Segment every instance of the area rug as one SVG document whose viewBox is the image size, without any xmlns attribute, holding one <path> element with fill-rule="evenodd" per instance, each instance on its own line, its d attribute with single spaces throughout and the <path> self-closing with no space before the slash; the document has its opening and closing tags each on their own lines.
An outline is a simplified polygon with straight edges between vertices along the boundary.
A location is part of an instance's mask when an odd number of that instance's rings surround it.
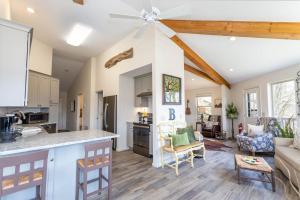
<svg viewBox="0 0 300 200">
<path fill-rule="evenodd" d="M 204 139 L 205 148 L 208 150 L 219 151 L 225 151 L 225 150 L 221 148 L 232 148 L 232 147 L 225 145 L 223 142 L 211 139 Z"/>
</svg>

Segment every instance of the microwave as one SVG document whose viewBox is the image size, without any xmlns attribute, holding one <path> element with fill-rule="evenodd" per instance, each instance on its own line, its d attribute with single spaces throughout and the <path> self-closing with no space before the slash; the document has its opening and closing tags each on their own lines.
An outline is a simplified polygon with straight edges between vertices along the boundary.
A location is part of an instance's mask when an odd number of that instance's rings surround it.
<svg viewBox="0 0 300 200">
<path fill-rule="evenodd" d="M 25 118 L 26 116 L 25 123 L 25 124 L 29 124 L 44 123 L 48 122 L 49 118 L 49 113 L 43 112 L 36 113 L 30 112 L 29 113 L 25 113 Z"/>
</svg>

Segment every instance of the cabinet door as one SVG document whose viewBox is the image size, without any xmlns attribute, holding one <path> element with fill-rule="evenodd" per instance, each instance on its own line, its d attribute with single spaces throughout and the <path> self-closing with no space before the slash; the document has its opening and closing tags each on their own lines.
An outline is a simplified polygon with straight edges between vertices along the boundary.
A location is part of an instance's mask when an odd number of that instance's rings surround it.
<svg viewBox="0 0 300 200">
<path fill-rule="evenodd" d="M 23 106 L 27 103 L 25 103 L 27 95 L 26 93 L 27 79 L 27 60 L 28 46 L 27 48 L 28 40 L 28 33 L 0 24 L 0 92 L 0 106 Z"/>
<path fill-rule="evenodd" d="M 133 146 L 133 123 L 129 122 L 127 124 L 127 143 L 128 147 L 132 148 Z"/>
<path fill-rule="evenodd" d="M 58 104 L 59 102 L 59 80 L 54 78 L 51 78 L 51 82 L 50 101 L 51 104 Z"/>
<path fill-rule="evenodd" d="M 40 74 L 39 83 L 39 106 L 42 107 L 49 107 L 50 103 L 50 77 L 45 76 L 41 75 Z"/>
<path fill-rule="evenodd" d="M 39 76 L 36 74 L 30 72 L 29 74 L 28 89 L 28 99 L 27 106 L 30 107 L 38 107 L 39 103 L 39 97 L 38 99 L 39 93 Z"/>
<path fill-rule="evenodd" d="M 58 124 L 59 118 L 59 104 L 51 104 L 49 108 L 49 123 L 54 123 Z"/>
</svg>

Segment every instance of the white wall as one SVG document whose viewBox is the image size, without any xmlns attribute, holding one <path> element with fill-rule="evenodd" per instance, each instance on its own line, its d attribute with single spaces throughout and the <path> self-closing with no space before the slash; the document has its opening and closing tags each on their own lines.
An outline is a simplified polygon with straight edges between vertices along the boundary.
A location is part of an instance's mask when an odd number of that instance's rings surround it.
<svg viewBox="0 0 300 200">
<path fill-rule="evenodd" d="M 29 67 L 30 70 L 36 71 L 44 74 L 51 75 L 52 75 L 52 62 L 53 52 L 53 48 L 44 43 L 40 41 L 35 38 L 33 38 L 32 43 L 30 54 Z"/>
<path fill-rule="evenodd" d="M 92 119 L 94 115 L 94 111 L 93 110 L 94 106 L 90 103 L 94 101 L 90 99 L 93 98 L 92 92 L 93 86 L 92 82 L 93 78 L 92 77 L 94 72 L 95 64 L 95 58 L 90 58 L 86 63 L 84 67 L 82 68 L 77 77 L 74 81 L 71 87 L 68 92 L 67 99 L 67 129 L 72 130 L 76 130 L 77 114 L 78 114 L 77 105 L 77 96 L 81 94 L 82 94 L 84 99 L 83 120 L 83 126 L 92 127 L 94 122 L 90 119 Z M 74 101 L 75 99 L 76 105 L 76 111 L 71 113 L 70 108 L 71 101 Z"/>
<path fill-rule="evenodd" d="M 226 112 L 227 105 L 231 103 L 231 93 L 230 89 L 226 86 L 225 85 L 221 85 L 221 90 L 222 108 L 222 130 L 226 132 L 226 137 L 230 137 L 231 133 L 231 130 L 230 121 L 231 120 L 227 119 Z"/>
<path fill-rule="evenodd" d="M 297 79 L 297 72 L 300 71 L 300 64 L 295 66 L 287 67 L 287 68 L 260 76 L 255 78 L 232 85 L 231 94 L 232 100 L 237 107 L 239 112 L 239 117 L 234 124 L 235 132 L 236 134 L 238 129 L 237 125 L 242 122 L 245 127 L 246 118 L 246 114 L 245 97 L 244 99 L 245 94 L 245 90 L 253 88 L 258 87 L 260 92 L 260 100 L 261 116 L 270 116 L 272 115 L 270 106 L 268 102 L 269 102 L 268 97 L 271 95 L 268 95 L 269 89 L 269 84 L 272 83 L 286 80 Z"/>
<path fill-rule="evenodd" d="M 184 100 L 182 105 L 179 106 L 162 106 L 162 74 L 164 73 L 180 77 L 182 78 L 182 88 L 184 88 L 184 64 L 183 51 L 178 47 L 174 43 L 159 32 L 155 31 L 154 27 L 150 27 L 141 38 L 137 39 L 134 38 L 135 31 L 101 54 L 97 57 L 96 80 L 96 84 L 95 91 L 103 91 L 104 96 L 117 95 L 122 97 L 125 91 L 129 91 L 131 87 L 126 87 L 123 83 L 127 79 L 119 75 L 124 74 L 139 68 L 152 64 L 152 83 L 153 95 L 152 99 L 153 105 L 154 127 L 161 121 L 168 120 L 169 112 L 170 107 L 177 109 L 176 110 L 177 119 L 185 120 L 184 117 Z M 117 149 L 119 151 L 127 149 L 126 139 L 127 135 L 125 127 L 126 125 L 126 121 L 132 119 L 124 119 L 131 117 L 123 115 L 125 113 L 133 112 L 131 106 L 122 106 L 122 103 L 118 97 L 118 109 L 117 113 L 118 117 L 117 126 L 117 133 L 121 136 L 118 140 Z M 114 56 L 133 47 L 134 51 L 134 55 L 133 58 L 122 61 L 108 70 L 104 66 L 107 61 Z M 157 130 L 154 128 L 154 152 L 153 165 L 157 167 L 159 166 L 159 142 Z M 134 99 L 134 91 L 132 87 L 132 97 Z M 184 89 L 182 92 L 182 98 L 184 99 Z"/>
<path fill-rule="evenodd" d="M 10 1 L 8 0 L 1 0 L 0 3 L 0 18 L 5 18 L 3 19 L 11 20 L 11 16 Z"/>
<path fill-rule="evenodd" d="M 186 99 L 185 98 L 186 102 L 188 100 L 190 101 L 189 106 L 191 110 L 191 115 L 186 115 L 186 121 L 188 125 L 193 125 L 194 128 L 196 128 L 197 116 L 197 104 L 196 99 L 197 97 L 206 96 L 211 96 L 213 105 L 212 108 L 212 114 L 215 115 L 221 115 L 222 111 L 222 109 L 220 108 L 216 108 L 214 107 L 214 103 L 216 99 L 221 99 L 221 88 L 219 85 L 218 87 L 200 88 L 199 89 L 187 90 L 185 91 Z"/>
</svg>

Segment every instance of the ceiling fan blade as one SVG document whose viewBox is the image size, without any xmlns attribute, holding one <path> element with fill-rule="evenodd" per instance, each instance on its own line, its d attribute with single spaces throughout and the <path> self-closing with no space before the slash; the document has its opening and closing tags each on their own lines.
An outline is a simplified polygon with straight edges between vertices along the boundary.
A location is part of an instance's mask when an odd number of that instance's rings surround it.
<svg viewBox="0 0 300 200">
<path fill-rule="evenodd" d="M 183 5 L 173 8 L 170 9 L 161 13 L 160 17 L 162 18 L 160 19 L 169 19 L 181 17 L 189 16 L 191 12 L 190 13 L 191 9 L 191 8 L 189 4 L 184 4 L 186 5 Z"/>
<path fill-rule="evenodd" d="M 112 18 L 125 19 L 140 19 L 140 16 L 129 15 L 117 14 L 110 14 L 108 15 Z"/>
<path fill-rule="evenodd" d="M 149 25 L 149 23 L 144 23 L 139 29 L 134 36 L 134 38 L 138 39 L 141 38 L 141 37 L 145 32 Z"/>
<path fill-rule="evenodd" d="M 169 38 L 170 38 L 176 35 L 176 32 L 171 29 L 163 24 L 159 21 L 156 21 L 156 24 L 155 22 L 156 28 L 157 26 L 159 30 Z"/>
<path fill-rule="evenodd" d="M 81 5 L 84 5 L 84 0 L 73 0 L 73 2 Z"/>
</svg>

